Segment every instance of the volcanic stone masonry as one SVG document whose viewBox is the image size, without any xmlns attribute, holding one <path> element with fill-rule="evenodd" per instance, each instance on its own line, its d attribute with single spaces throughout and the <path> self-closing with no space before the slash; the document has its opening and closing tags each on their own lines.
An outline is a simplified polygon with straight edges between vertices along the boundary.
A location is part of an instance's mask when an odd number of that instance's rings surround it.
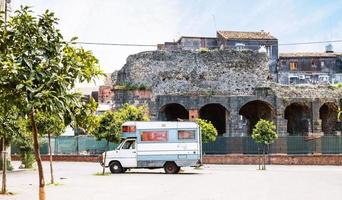
<svg viewBox="0 0 342 200">
<path fill-rule="evenodd" d="M 337 112 L 342 103 L 342 89 L 327 85 L 317 85 L 293 86 L 283 85 L 273 82 L 269 73 L 268 58 L 266 54 L 247 50 L 243 51 L 229 50 L 193 51 L 157 51 L 143 52 L 129 56 L 126 63 L 121 70 L 117 71 L 112 74 L 115 95 L 113 100 L 115 109 L 126 103 L 137 105 L 147 105 L 152 120 L 163 120 L 167 121 L 182 120 L 193 120 L 198 117 L 212 121 L 221 136 L 248 136 L 259 119 L 267 119 L 275 122 L 278 134 L 282 136 L 291 135 L 341 135 L 341 123 L 337 119 Z"/>
</svg>

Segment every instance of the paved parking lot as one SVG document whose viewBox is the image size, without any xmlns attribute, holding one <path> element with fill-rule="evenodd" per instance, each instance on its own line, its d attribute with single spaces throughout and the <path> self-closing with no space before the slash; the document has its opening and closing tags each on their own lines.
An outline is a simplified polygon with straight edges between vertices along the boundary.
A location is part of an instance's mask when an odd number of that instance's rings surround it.
<svg viewBox="0 0 342 200">
<path fill-rule="evenodd" d="M 271 199 L 284 200 L 298 199 L 323 200 L 321 199 L 338 200 L 342 199 L 342 166 L 268 166 L 268 171 L 257 171 L 257 166 L 251 165 L 207 165 L 202 169 L 198 170 L 189 168 L 185 168 L 180 175 L 165 175 L 162 170 L 133 170 L 127 173 L 105 176 L 95 176 L 94 174 L 101 171 L 101 167 L 96 163 L 89 163 L 55 162 L 56 180 L 62 185 L 56 186 L 47 186 L 47 200 L 70 200 L 80 199 L 84 200 L 107 199 L 117 199 L 124 200 L 129 199 L 140 200 L 148 200 L 161 199 L 172 200 L 176 199 L 183 200 L 194 199 L 198 200 L 245 199 L 261 200 Z M 16 194 L 11 196 L 0 196 L 0 199 L 12 199 L 25 200 L 38 199 L 38 182 L 37 171 L 29 170 L 23 171 L 16 171 L 8 173 L 8 180 L 9 190 Z M 48 163 L 44 162 L 47 183 L 49 179 L 48 172 Z M 14 162 L 14 166 L 18 166 L 19 162 Z"/>
</svg>

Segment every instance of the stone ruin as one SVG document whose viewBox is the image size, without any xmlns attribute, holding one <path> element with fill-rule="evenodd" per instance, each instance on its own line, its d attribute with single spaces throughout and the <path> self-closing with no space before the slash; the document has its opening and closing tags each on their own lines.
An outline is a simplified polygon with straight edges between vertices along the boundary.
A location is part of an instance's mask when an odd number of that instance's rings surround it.
<svg viewBox="0 0 342 200">
<path fill-rule="evenodd" d="M 125 65 L 119 70 L 112 74 L 114 89 L 114 109 L 119 107 L 126 103 L 138 105 L 147 105 L 152 120 L 164 120 L 169 121 L 180 120 L 193 120 L 199 117 L 211 121 L 218 130 L 219 135 L 226 136 L 248 136 L 257 122 L 261 119 L 272 120 L 276 125 L 278 134 L 282 136 L 293 135 L 341 135 L 341 124 L 337 119 L 337 113 L 342 104 L 342 88 L 335 87 L 328 85 L 311 85 L 291 86 L 278 84 L 273 81 L 268 70 L 268 58 L 266 54 L 253 51 L 220 50 L 206 51 L 183 51 L 148 51 L 129 56 Z"/>
</svg>

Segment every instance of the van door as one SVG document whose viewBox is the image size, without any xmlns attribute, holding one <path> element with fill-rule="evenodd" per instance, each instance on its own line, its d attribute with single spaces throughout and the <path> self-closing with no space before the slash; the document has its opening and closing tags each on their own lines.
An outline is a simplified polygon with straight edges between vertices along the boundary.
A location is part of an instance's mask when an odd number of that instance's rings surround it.
<svg viewBox="0 0 342 200">
<path fill-rule="evenodd" d="M 120 150 L 119 153 L 120 161 L 123 168 L 130 168 L 137 167 L 137 160 L 136 145 L 136 141 L 133 139 L 128 139 L 130 140 L 126 140 L 124 144 L 122 145 Z"/>
</svg>

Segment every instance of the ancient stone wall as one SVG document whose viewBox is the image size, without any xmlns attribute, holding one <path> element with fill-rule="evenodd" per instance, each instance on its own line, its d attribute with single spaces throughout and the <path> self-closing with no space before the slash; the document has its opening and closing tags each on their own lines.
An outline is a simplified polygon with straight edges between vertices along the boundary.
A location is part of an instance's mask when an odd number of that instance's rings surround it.
<svg viewBox="0 0 342 200">
<path fill-rule="evenodd" d="M 184 51 L 154 51 L 144 52 L 129 56 L 125 65 L 118 73 L 116 84 L 127 82 L 134 84 L 142 84 L 151 89 L 154 95 L 233 95 L 252 95 L 255 87 L 263 84 L 267 81 L 268 73 L 267 58 L 265 54 L 249 51 L 232 51 L 227 50 L 223 51 L 196 52 Z"/>
</svg>

